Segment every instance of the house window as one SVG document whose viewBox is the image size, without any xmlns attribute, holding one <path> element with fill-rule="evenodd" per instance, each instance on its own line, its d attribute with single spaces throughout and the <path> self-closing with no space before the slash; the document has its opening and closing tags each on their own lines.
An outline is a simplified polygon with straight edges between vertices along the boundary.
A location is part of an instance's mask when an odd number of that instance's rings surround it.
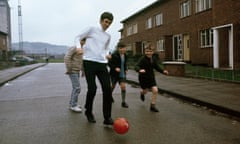
<svg viewBox="0 0 240 144">
<path fill-rule="evenodd" d="M 133 26 L 133 34 L 136 34 L 138 31 L 138 26 L 139 25 L 135 24 Z"/>
<path fill-rule="evenodd" d="M 146 29 L 148 29 L 152 28 L 152 18 L 151 17 L 147 19 L 146 24 Z"/>
<path fill-rule="evenodd" d="M 132 55 L 133 53 L 133 49 L 131 45 L 132 44 L 127 44 L 126 46 L 126 50 L 128 54 Z"/>
<path fill-rule="evenodd" d="M 132 35 L 132 30 L 133 32 L 132 28 L 133 30 L 132 26 L 129 26 L 127 29 L 127 36 Z"/>
<path fill-rule="evenodd" d="M 155 25 L 158 26 L 159 26 L 163 24 L 163 16 L 161 12 L 159 15 L 158 13 L 155 17 Z"/>
<path fill-rule="evenodd" d="M 165 40 L 161 39 L 157 41 L 157 49 L 155 50 L 160 51 L 164 51 L 165 50 L 164 47 L 164 41 Z"/>
<path fill-rule="evenodd" d="M 190 0 L 188 0 L 186 1 L 181 3 L 180 8 L 181 14 L 180 12 L 181 15 L 179 16 L 184 17 L 190 16 L 191 3 Z"/>
<path fill-rule="evenodd" d="M 212 0 L 196 0 L 196 12 L 199 12 L 212 8 Z"/>
<path fill-rule="evenodd" d="M 206 29 L 208 30 L 203 30 L 200 32 L 201 38 L 200 36 L 201 40 L 201 48 L 208 47 L 212 47 L 213 45 L 213 30 L 211 29 Z"/>
</svg>

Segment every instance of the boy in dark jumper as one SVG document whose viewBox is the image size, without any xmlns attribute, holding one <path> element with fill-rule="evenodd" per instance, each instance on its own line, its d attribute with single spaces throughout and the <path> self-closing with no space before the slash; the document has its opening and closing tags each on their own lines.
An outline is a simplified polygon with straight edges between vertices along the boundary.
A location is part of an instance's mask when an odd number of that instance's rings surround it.
<svg viewBox="0 0 240 144">
<path fill-rule="evenodd" d="M 152 92 L 151 103 L 150 107 L 150 111 L 155 112 L 159 112 L 159 111 L 156 107 L 156 102 L 158 93 L 158 89 L 156 83 L 154 72 L 154 69 L 161 73 L 168 75 L 168 71 L 166 70 L 162 70 L 160 66 L 158 65 L 158 61 L 157 59 L 153 57 L 153 49 L 151 44 L 147 44 L 145 47 L 144 52 L 144 56 L 141 57 L 137 63 L 135 67 L 135 69 L 139 74 L 138 78 L 139 80 L 140 85 L 142 89 L 140 93 L 140 97 L 143 102 L 145 100 L 145 96 L 144 95 L 148 92 L 149 88 Z"/>
</svg>

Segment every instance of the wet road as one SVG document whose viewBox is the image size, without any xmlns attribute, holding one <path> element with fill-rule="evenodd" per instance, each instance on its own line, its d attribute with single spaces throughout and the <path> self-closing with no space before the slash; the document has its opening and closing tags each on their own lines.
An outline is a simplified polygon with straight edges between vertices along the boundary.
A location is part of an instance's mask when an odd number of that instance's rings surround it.
<svg viewBox="0 0 240 144">
<path fill-rule="evenodd" d="M 98 143 L 111 144 L 200 144 L 204 143 L 213 144 L 240 144 L 240 124 L 239 122 L 220 115 L 216 115 L 210 111 L 203 108 L 194 106 L 165 95 L 159 95 L 157 104 L 160 111 L 159 113 L 153 113 L 149 111 L 150 93 L 146 96 L 146 102 L 141 102 L 139 98 L 139 88 L 127 84 L 127 101 L 130 107 L 127 109 L 121 107 L 120 88 L 116 88 L 113 95 L 115 100 L 112 113 L 113 118 L 122 117 L 127 118 L 130 124 L 130 129 L 128 133 L 124 135 L 119 135 L 114 132 L 111 127 L 106 127 L 102 124 L 103 120 L 102 111 L 102 99 L 100 86 L 99 85 L 94 105 L 94 112 L 97 122 L 96 124 L 88 124 L 86 117 L 82 114 L 74 113 L 68 110 L 69 95 L 71 90 L 71 85 L 68 77 L 64 74 L 65 68 L 63 64 L 49 64 L 44 67 L 39 68 L 16 79 L 0 87 L 0 143 L 3 144 L 57 144 L 70 144 L 83 143 L 94 144 Z M 79 99 L 79 104 L 84 105 L 86 90 L 86 85 L 84 77 L 81 81 L 82 90 Z"/>
</svg>

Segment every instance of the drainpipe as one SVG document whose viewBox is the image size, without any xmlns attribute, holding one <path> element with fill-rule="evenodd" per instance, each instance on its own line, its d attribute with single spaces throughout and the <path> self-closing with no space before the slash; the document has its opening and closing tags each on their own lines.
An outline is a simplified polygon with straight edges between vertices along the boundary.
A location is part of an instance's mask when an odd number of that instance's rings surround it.
<svg viewBox="0 0 240 144">
<path fill-rule="evenodd" d="M 213 29 L 214 42 L 213 45 L 213 67 L 215 68 L 219 68 L 219 54 L 218 43 L 219 45 L 218 38 L 218 30 L 217 29 Z"/>
</svg>

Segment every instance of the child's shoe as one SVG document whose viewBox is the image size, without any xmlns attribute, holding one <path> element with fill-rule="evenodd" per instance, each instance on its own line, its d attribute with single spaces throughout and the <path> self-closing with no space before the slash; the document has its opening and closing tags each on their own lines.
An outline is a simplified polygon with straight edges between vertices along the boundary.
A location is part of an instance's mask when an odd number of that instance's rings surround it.
<svg viewBox="0 0 240 144">
<path fill-rule="evenodd" d="M 127 103 L 126 102 L 122 102 L 121 106 L 125 108 L 128 108 L 129 107 Z"/>
<path fill-rule="evenodd" d="M 155 104 L 151 104 L 150 109 L 150 111 L 155 112 L 159 112 L 159 111 L 155 106 Z"/>
<path fill-rule="evenodd" d="M 81 113 L 82 111 L 81 107 L 80 107 L 77 105 L 78 106 L 70 107 L 70 111 L 71 110 L 75 112 Z"/>
</svg>

